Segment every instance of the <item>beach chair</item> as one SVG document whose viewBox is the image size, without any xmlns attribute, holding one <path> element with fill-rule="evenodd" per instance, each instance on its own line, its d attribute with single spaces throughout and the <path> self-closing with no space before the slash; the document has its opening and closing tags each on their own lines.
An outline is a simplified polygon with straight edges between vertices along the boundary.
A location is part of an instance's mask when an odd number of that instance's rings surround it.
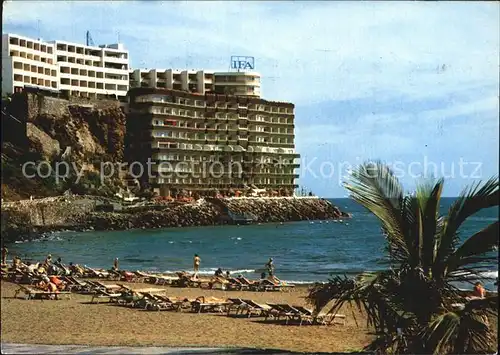
<svg viewBox="0 0 500 355">
<path fill-rule="evenodd" d="M 113 284 L 105 284 L 99 281 L 93 281 L 91 282 L 97 286 L 97 287 L 101 289 L 109 292 L 118 290 L 123 289 L 123 285 Z"/>
<path fill-rule="evenodd" d="M 139 293 L 142 297 L 135 301 L 134 301 L 132 306 L 135 308 L 140 308 L 147 309 L 149 305 L 159 301 L 155 295 L 151 293 L 147 292 L 139 292 Z"/>
<path fill-rule="evenodd" d="M 99 270 L 88 267 L 84 267 L 84 275 L 85 277 L 94 278 L 103 278 L 107 276 L 108 274 L 108 272 L 103 270 Z"/>
<path fill-rule="evenodd" d="M 338 319 L 339 321 L 335 323 L 345 325 L 346 316 L 342 314 L 329 314 L 325 312 L 321 312 L 316 315 L 313 311 L 302 306 L 298 306 L 294 305 L 293 307 L 297 310 L 303 314 L 300 317 L 300 326 L 304 320 L 309 322 L 312 324 L 315 322 L 319 324 L 325 325 L 333 323 Z"/>
<path fill-rule="evenodd" d="M 69 300 L 71 293 L 66 291 L 60 291 L 54 292 L 41 290 L 32 288 L 32 287 L 20 285 L 19 289 L 15 291 L 14 297 L 17 298 L 18 294 L 22 292 L 25 294 L 24 299 L 28 300 L 33 299 L 41 299 L 39 300 L 48 299 L 52 299 L 57 300 L 61 299 L 60 296 L 66 296 Z"/>
<path fill-rule="evenodd" d="M 287 308 L 289 307 L 283 308 L 283 305 L 277 304 L 268 304 L 271 308 L 265 315 L 265 320 L 266 320 L 270 317 L 274 318 L 279 321 L 280 317 L 284 317 L 286 320 L 287 325 L 288 324 L 288 320 L 293 317 L 297 316 L 297 310 L 293 310 L 291 311 Z"/>
<path fill-rule="evenodd" d="M 272 307 L 266 304 L 261 304 L 249 299 L 243 299 L 242 301 L 248 305 L 247 313 L 248 317 L 251 317 L 252 313 L 258 316 L 264 316 L 271 312 L 272 308 Z"/>
<path fill-rule="evenodd" d="M 172 299 L 168 297 L 160 295 L 154 295 L 150 294 L 150 298 L 148 304 L 147 304 L 145 309 L 150 310 L 158 311 L 167 310 L 179 310 L 182 306 L 182 302 L 181 302 L 176 299 Z"/>
<path fill-rule="evenodd" d="M 290 320 L 294 320 L 301 321 L 301 317 L 304 316 L 305 318 L 305 315 L 301 313 L 301 312 L 292 306 L 288 304 L 278 304 L 277 306 L 283 311 L 283 315 L 286 315 L 286 324 L 288 324 Z"/>
<path fill-rule="evenodd" d="M 93 286 L 92 286 L 87 282 L 74 277 L 75 276 L 67 276 L 66 279 L 71 281 L 75 286 L 73 289 L 80 293 L 89 293 L 93 292 Z"/>
<path fill-rule="evenodd" d="M 235 278 L 231 278 L 227 280 L 229 281 L 229 285 L 228 283 L 228 289 L 237 290 L 248 290 L 248 285 L 243 284 L 239 279 Z"/>
<path fill-rule="evenodd" d="M 111 270 L 108 270 L 108 274 L 106 278 L 109 280 L 120 281 L 122 278 L 122 274 L 119 272 L 113 269 L 109 269 Z"/>
<path fill-rule="evenodd" d="M 139 282 L 144 283 L 149 281 L 150 275 L 142 272 L 138 270 L 134 272 L 135 277 L 136 275 L 137 282 Z"/>
<path fill-rule="evenodd" d="M 175 276 L 157 275 L 151 275 L 149 278 L 149 282 L 154 284 L 163 285 L 178 285 L 180 281 L 179 277 Z"/>
<path fill-rule="evenodd" d="M 164 301 L 172 309 L 180 312 L 184 308 L 188 308 L 190 305 L 191 301 L 184 298 L 171 297 L 159 295 L 159 299 Z"/>
<path fill-rule="evenodd" d="M 122 292 L 109 292 L 105 290 L 99 289 L 97 289 L 93 294 L 90 302 L 93 303 L 99 303 L 99 300 L 102 299 L 107 298 L 109 303 L 116 302 L 118 301 L 118 298 L 122 296 Z"/>
<path fill-rule="evenodd" d="M 191 303 L 192 307 L 192 311 L 196 313 L 202 313 L 203 311 L 208 312 L 217 312 L 221 313 L 225 311 L 227 307 L 233 303 L 226 300 L 223 300 L 210 297 L 211 298 L 206 298 L 202 296 L 197 299 Z"/>
<path fill-rule="evenodd" d="M 234 310 L 236 310 L 236 315 L 241 311 L 244 309 L 246 309 L 248 306 L 244 301 L 238 298 L 228 298 L 228 302 L 230 302 L 230 304 L 226 307 L 227 313 L 228 317 L 229 316 L 231 311 Z"/>
<path fill-rule="evenodd" d="M 260 284 L 260 283 L 261 282 L 257 281 L 250 280 L 244 277 L 240 277 L 236 279 L 241 282 L 245 287 L 246 288 L 250 290 L 256 290 Z"/>
<path fill-rule="evenodd" d="M 117 297 L 115 302 L 119 305 L 123 306 L 134 307 L 136 303 L 137 302 L 144 298 L 144 294 L 135 291 L 129 290 L 131 291 L 122 291 L 121 296 Z"/>
</svg>

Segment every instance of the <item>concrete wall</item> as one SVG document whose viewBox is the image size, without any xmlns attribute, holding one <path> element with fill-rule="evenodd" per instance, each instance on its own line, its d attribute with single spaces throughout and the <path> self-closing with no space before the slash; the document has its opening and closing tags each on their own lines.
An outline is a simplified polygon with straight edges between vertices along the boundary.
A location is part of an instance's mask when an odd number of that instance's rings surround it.
<svg viewBox="0 0 500 355">
<path fill-rule="evenodd" d="M 41 226 L 55 226 L 74 225 L 87 213 L 94 211 L 96 202 L 88 199 L 80 199 L 82 200 L 65 201 L 67 202 L 60 201 L 49 203 L 39 203 L 33 204 L 28 202 L 23 205 L 19 205 L 13 208 L 8 209 L 9 214 L 22 213 L 28 213 L 31 225 L 36 227 Z"/>
<path fill-rule="evenodd" d="M 44 114 L 53 115 L 59 117 L 70 114 L 68 106 L 75 105 L 83 105 L 96 108 L 97 109 L 103 109 L 116 108 L 120 106 L 120 102 L 116 100 L 93 100 L 86 98 L 72 97 L 68 100 L 60 98 L 52 97 L 34 93 L 26 93 L 27 106 L 28 112 L 28 121 L 33 122 L 37 116 Z"/>
</svg>

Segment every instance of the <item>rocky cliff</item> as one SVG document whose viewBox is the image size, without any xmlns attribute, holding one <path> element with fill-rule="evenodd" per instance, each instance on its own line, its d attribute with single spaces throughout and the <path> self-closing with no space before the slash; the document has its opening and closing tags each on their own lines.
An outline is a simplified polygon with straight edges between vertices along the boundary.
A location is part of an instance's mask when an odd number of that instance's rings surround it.
<svg viewBox="0 0 500 355">
<path fill-rule="evenodd" d="M 2 150 L 2 166 L 4 173 L 2 183 L 2 198 L 6 200 L 26 198 L 32 195 L 40 197 L 58 195 L 69 188 L 82 190 L 84 186 L 73 186 L 74 180 L 71 175 L 62 183 L 56 184 L 53 176 L 46 178 L 25 178 L 21 169 L 24 163 L 46 161 L 53 166 L 57 162 L 63 161 L 73 164 L 79 168 L 83 167 L 90 173 L 94 170 L 97 163 L 101 161 L 121 162 L 123 160 L 126 117 L 118 101 L 112 100 L 104 100 L 94 101 L 78 98 L 68 100 L 30 92 L 23 92 L 13 96 L 10 101 L 4 101 L 2 106 L 2 119 L 9 124 L 9 134 L 3 133 Z"/>
</svg>

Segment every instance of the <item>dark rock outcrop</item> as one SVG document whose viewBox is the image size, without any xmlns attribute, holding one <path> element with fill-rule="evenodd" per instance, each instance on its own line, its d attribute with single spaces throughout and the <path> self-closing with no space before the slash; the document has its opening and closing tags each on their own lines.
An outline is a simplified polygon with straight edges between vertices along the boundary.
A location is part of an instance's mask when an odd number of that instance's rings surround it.
<svg viewBox="0 0 500 355">
<path fill-rule="evenodd" d="M 333 219 L 350 217 L 326 200 L 315 198 L 260 198 L 220 199 L 216 201 L 206 200 L 201 200 L 191 203 L 172 202 L 164 205 L 147 205 L 126 207 L 103 198 L 92 196 L 60 196 L 31 201 L 27 200 L 12 202 L 4 204 L 2 212 L 2 235 L 5 241 L 11 242 L 18 239 L 29 239 L 38 233 L 62 230 L 117 230 L 215 225 L 229 222 L 223 216 L 228 212 L 251 216 L 252 222 L 259 223 Z M 103 204 L 107 204 L 108 208 L 98 208 Z"/>
</svg>

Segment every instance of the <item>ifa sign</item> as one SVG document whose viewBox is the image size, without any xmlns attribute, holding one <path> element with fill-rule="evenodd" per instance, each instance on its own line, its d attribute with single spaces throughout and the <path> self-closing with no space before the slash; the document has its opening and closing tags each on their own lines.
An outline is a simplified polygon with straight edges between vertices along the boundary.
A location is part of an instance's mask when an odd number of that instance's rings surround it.
<svg viewBox="0 0 500 355">
<path fill-rule="evenodd" d="M 255 68 L 254 61 L 254 57 L 246 56 L 232 56 L 231 59 L 231 67 L 232 69 L 241 70 L 252 70 Z"/>
</svg>

